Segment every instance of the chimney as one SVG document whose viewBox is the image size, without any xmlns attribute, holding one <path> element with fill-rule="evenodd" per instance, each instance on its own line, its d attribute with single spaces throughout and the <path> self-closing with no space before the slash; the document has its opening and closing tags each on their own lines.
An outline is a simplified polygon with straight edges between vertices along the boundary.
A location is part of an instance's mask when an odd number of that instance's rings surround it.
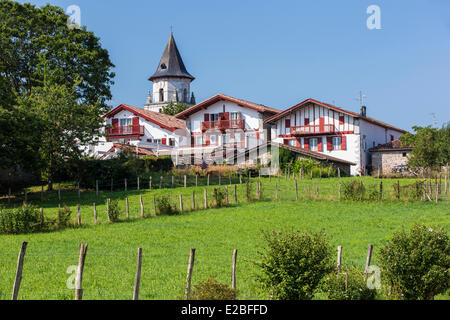
<svg viewBox="0 0 450 320">
<path fill-rule="evenodd" d="M 367 108 L 366 106 L 362 106 L 361 109 L 361 114 L 360 112 L 361 116 L 366 117 L 367 112 Z"/>
</svg>

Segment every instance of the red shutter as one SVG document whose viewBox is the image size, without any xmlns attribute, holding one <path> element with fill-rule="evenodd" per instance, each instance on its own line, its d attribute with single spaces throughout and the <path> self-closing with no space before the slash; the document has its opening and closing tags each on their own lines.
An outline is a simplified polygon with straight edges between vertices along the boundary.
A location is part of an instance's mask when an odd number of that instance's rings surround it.
<svg viewBox="0 0 450 320">
<path fill-rule="evenodd" d="M 162 138 L 162 145 L 166 145 L 167 141 L 167 139 L 166 138 Z"/>
<path fill-rule="evenodd" d="M 301 143 L 299 139 L 297 137 L 296 141 L 296 145 L 297 147 L 301 147 Z"/>
<path fill-rule="evenodd" d="M 339 116 L 339 123 L 340 125 L 344 125 L 345 121 L 345 116 Z"/>
<path fill-rule="evenodd" d="M 191 146 L 193 147 L 195 144 L 195 140 L 194 136 L 191 136 Z"/>
<path fill-rule="evenodd" d="M 209 121 L 209 114 L 205 113 L 204 116 L 204 121 Z"/>
<path fill-rule="evenodd" d="M 325 124 L 325 118 L 321 117 L 319 120 L 319 132 L 322 132 L 320 133 L 324 132 Z"/>
<path fill-rule="evenodd" d="M 288 144 L 289 140 L 287 139 L 283 139 L 283 143 L 284 145 L 288 145 L 289 143 Z"/>
<path fill-rule="evenodd" d="M 256 132 L 256 139 L 260 139 L 260 132 Z"/>
<path fill-rule="evenodd" d="M 310 149 L 309 142 L 310 139 L 309 138 L 305 138 L 304 141 L 304 149 L 308 150 Z"/>
<path fill-rule="evenodd" d="M 320 137 L 316 139 L 318 139 L 318 152 L 322 152 L 323 151 L 323 147 L 322 138 Z"/>
<path fill-rule="evenodd" d="M 304 120 L 305 126 L 309 125 L 310 121 L 309 118 L 305 118 Z"/>
<path fill-rule="evenodd" d="M 112 119 L 112 124 L 114 128 L 117 128 L 119 124 L 119 120 L 117 119 Z"/>
<path fill-rule="evenodd" d="M 341 139 L 341 150 L 346 150 L 346 136 L 342 136 Z"/>
<path fill-rule="evenodd" d="M 147 139 L 147 142 L 152 143 L 152 139 Z"/>
<path fill-rule="evenodd" d="M 230 114 L 231 113 L 227 112 L 225 114 L 225 120 L 230 120 Z"/>
<path fill-rule="evenodd" d="M 210 137 L 209 136 L 205 136 L 205 143 L 206 145 L 210 145 Z"/>
<path fill-rule="evenodd" d="M 285 122 L 285 126 L 286 128 L 290 128 L 290 119 L 286 119 Z"/>
<path fill-rule="evenodd" d="M 139 117 L 135 117 L 132 119 L 132 123 L 133 127 L 138 126 L 139 126 Z"/>
<path fill-rule="evenodd" d="M 331 137 L 327 137 L 327 149 L 328 151 L 332 151 L 333 149 L 333 138 Z"/>
</svg>

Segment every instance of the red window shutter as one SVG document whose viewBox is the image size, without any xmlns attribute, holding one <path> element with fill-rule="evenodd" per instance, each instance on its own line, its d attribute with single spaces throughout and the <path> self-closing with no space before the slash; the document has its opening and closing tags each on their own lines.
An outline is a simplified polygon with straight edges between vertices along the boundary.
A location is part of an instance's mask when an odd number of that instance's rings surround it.
<svg viewBox="0 0 450 320">
<path fill-rule="evenodd" d="M 205 143 L 206 145 L 210 145 L 210 137 L 209 136 L 205 136 Z"/>
<path fill-rule="evenodd" d="M 296 145 L 297 147 L 301 147 L 301 143 L 299 139 L 296 139 Z"/>
<path fill-rule="evenodd" d="M 284 145 L 288 145 L 289 143 L 288 144 L 289 140 L 287 139 L 283 139 L 283 143 Z"/>
<path fill-rule="evenodd" d="M 305 126 L 309 125 L 310 123 L 310 122 L 309 118 L 305 118 L 304 120 Z"/>
<path fill-rule="evenodd" d="M 162 145 L 166 145 L 167 141 L 167 139 L 166 138 L 162 138 Z"/>
<path fill-rule="evenodd" d="M 195 144 L 195 140 L 194 136 L 191 136 L 191 146 L 194 146 Z"/>
<path fill-rule="evenodd" d="M 394 136 L 392 135 L 390 135 L 391 142 L 394 141 Z"/>
<path fill-rule="evenodd" d="M 308 150 L 310 149 L 309 142 L 310 139 L 309 138 L 305 138 L 304 141 L 304 149 Z"/>
<path fill-rule="evenodd" d="M 117 128 L 119 124 L 119 120 L 117 119 L 112 119 L 112 124 L 114 128 Z"/>
<path fill-rule="evenodd" d="M 135 126 L 139 126 L 139 117 L 134 117 L 132 120 L 132 125 Z"/>
<path fill-rule="evenodd" d="M 286 119 L 285 122 L 285 126 L 286 128 L 290 128 L 291 123 L 290 119 Z"/>
<path fill-rule="evenodd" d="M 339 125 L 344 125 L 345 121 L 345 116 L 339 116 Z"/>
<path fill-rule="evenodd" d="M 318 152 L 322 152 L 323 150 L 323 146 L 322 139 L 320 136 L 318 139 L 317 137 L 318 143 Z"/>
<path fill-rule="evenodd" d="M 341 139 L 341 150 L 346 150 L 346 136 L 342 136 Z"/>
<path fill-rule="evenodd" d="M 321 133 L 325 131 L 325 118 L 321 117 L 319 120 L 319 130 Z"/>
<path fill-rule="evenodd" d="M 225 114 L 225 120 L 230 120 L 230 114 L 231 113 L 227 112 Z"/>
<path fill-rule="evenodd" d="M 260 132 L 256 132 L 256 139 L 260 139 Z"/>
<path fill-rule="evenodd" d="M 204 116 L 204 121 L 209 121 L 209 114 L 205 113 Z"/>
<path fill-rule="evenodd" d="M 333 138 L 331 137 L 327 137 L 327 149 L 328 151 L 332 151 L 333 149 Z"/>
<path fill-rule="evenodd" d="M 147 142 L 152 143 L 152 139 L 147 139 Z"/>
</svg>

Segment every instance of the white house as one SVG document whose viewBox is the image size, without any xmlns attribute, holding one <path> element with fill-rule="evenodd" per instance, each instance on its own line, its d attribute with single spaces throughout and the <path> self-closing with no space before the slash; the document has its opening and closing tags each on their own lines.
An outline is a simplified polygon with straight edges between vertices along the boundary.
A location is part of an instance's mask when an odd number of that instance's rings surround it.
<svg viewBox="0 0 450 320">
<path fill-rule="evenodd" d="M 351 162 L 356 163 L 351 168 L 351 175 L 365 174 L 371 161 L 369 149 L 396 139 L 405 133 L 406 131 L 366 116 L 366 107 L 362 107 L 360 114 L 339 108 L 335 106 L 312 99 L 308 99 L 268 119 L 264 123 L 272 125 L 272 141 L 313 151 Z"/>
<path fill-rule="evenodd" d="M 104 117 L 106 126 L 105 131 L 106 136 L 100 140 L 98 144 L 90 148 L 91 155 L 105 158 L 105 154 L 119 151 L 121 145 L 126 145 L 134 147 L 138 147 L 137 152 L 142 155 L 154 154 L 156 155 L 169 154 L 172 149 L 180 146 L 180 140 L 186 133 L 185 122 L 172 116 L 159 113 L 123 104 L 108 112 Z"/>
<path fill-rule="evenodd" d="M 186 121 L 186 128 L 190 133 L 191 138 L 185 146 L 194 148 L 217 147 L 222 146 L 240 151 L 249 149 L 262 143 L 268 138 L 264 136 L 264 121 L 270 117 L 282 111 L 273 108 L 240 99 L 235 98 L 222 94 L 218 94 L 176 115 L 176 118 Z"/>
</svg>

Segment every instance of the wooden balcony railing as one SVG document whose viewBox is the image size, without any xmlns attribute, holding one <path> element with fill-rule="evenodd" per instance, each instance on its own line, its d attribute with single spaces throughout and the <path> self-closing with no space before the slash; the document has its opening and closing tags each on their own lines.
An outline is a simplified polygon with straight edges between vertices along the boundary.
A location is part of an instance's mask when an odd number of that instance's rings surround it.
<svg viewBox="0 0 450 320">
<path fill-rule="evenodd" d="M 117 126 L 119 127 L 115 127 L 107 129 L 106 130 L 106 134 L 110 136 L 123 135 L 144 135 L 144 126 Z"/>
<path fill-rule="evenodd" d="M 334 134 L 338 133 L 339 130 L 333 125 L 329 124 L 325 125 L 315 125 L 295 126 L 290 128 L 290 131 L 291 135 L 299 136 L 300 135 L 322 134 Z"/>
<path fill-rule="evenodd" d="M 224 130 L 229 129 L 244 129 L 245 127 L 245 120 L 241 119 L 236 119 L 238 120 L 227 120 L 207 121 L 201 122 L 201 127 L 202 131 L 206 131 L 212 129 Z"/>
</svg>

